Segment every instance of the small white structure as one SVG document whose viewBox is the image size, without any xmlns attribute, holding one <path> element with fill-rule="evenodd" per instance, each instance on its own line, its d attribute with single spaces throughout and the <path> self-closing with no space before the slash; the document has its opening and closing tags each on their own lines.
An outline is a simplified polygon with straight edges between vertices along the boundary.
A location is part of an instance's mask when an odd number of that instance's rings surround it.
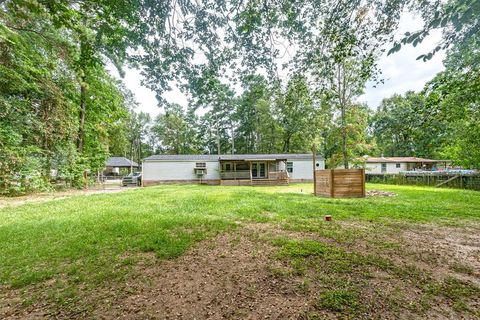
<svg viewBox="0 0 480 320">
<path fill-rule="evenodd" d="M 398 174 L 403 171 L 423 170 L 428 171 L 445 169 L 447 165 L 448 161 L 444 160 L 439 160 L 411 157 L 365 157 L 363 166 L 366 174 Z M 363 165 L 356 165 L 361 167 Z"/>
<path fill-rule="evenodd" d="M 237 155 L 155 155 L 144 159 L 142 167 L 144 185 L 172 183 L 199 183 L 233 185 L 266 185 L 285 184 L 291 182 L 300 182 L 313 181 L 313 158 L 311 154 L 239 154 Z M 325 163 L 322 158 L 318 158 L 316 164 L 317 171 L 324 169 Z"/>
</svg>

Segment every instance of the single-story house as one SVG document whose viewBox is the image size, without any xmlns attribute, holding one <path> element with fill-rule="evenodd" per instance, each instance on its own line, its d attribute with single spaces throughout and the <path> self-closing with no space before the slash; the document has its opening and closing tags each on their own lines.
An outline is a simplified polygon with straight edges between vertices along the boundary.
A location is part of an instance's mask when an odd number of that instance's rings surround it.
<svg viewBox="0 0 480 320">
<path fill-rule="evenodd" d="M 148 185 L 174 183 L 198 183 L 232 185 L 268 185 L 287 184 L 291 182 L 300 182 L 313 181 L 313 154 L 225 154 L 223 155 L 155 155 L 145 158 L 142 165 L 143 185 Z M 317 158 L 316 163 L 317 170 L 324 169 L 325 165 L 323 158 Z"/>
<path fill-rule="evenodd" d="M 138 170 L 139 166 L 138 163 L 135 162 L 124 157 L 111 157 L 107 159 L 105 166 L 104 175 L 107 176 L 118 176 L 133 171 Z"/>
<path fill-rule="evenodd" d="M 445 160 L 439 160 L 411 157 L 363 157 L 364 164 L 363 164 L 366 174 L 397 174 L 403 171 L 409 171 L 422 170 L 426 171 L 439 170 L 443 170 L 447 168 L 449 161 Z M 356 166 L 363 166 L 361 164 Z"/>
</svg>

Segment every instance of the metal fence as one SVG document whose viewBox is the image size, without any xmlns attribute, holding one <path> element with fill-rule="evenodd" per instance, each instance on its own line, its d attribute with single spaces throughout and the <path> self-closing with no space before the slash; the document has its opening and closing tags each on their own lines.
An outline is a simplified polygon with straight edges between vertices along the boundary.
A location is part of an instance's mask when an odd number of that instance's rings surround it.
<svg viewBox="0 0 480 320">
<path fill-rule="evenodd" d="M 366 181 L 372 183 L 381 183 L 403 185 L 417 185 L 437 187 L 456 188 L 465 189 L 480 190 L 480 174 L 475 172 L 449 172 L 445 171 L 441 172 L 406 172 L 398 174 L 378 174 L 366 173 Z"/>
</svg>

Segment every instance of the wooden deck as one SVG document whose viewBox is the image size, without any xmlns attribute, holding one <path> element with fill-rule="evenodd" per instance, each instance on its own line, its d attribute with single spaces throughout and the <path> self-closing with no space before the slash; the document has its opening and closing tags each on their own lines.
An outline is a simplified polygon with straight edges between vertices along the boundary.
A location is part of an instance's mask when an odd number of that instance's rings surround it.
<svg viewBox="0 0 480 320">
<path fill-rule="evenodd" d="M 254 179 L 250 178 L 250 174 L 248 178 L 245 178 L 245 175 L 238 176 L 232 177 L 232 175 L 225 175 L 221 177 L 228 177 L 228 179 L 221 179 L 220 183 L 221 185 L 238 186 L 266 186 L 285 185 L 289 185 L 289 178 L 287 172 L 268 172 L 268 178 Z"/>
</svg>

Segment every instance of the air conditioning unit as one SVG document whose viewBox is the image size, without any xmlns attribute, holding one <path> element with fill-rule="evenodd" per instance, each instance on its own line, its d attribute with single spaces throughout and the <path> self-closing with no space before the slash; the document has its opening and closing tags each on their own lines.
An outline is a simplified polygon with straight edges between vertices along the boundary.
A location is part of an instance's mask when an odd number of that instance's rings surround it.
<svg viewBox="0 0 480 320">
<path fill-rule="evenodd" d="M 194 168 L 194 170 L 195 174 L 199 177 L 202 177 L 207 174 L 207 169 L 205 168 Z"/>
</svg>

